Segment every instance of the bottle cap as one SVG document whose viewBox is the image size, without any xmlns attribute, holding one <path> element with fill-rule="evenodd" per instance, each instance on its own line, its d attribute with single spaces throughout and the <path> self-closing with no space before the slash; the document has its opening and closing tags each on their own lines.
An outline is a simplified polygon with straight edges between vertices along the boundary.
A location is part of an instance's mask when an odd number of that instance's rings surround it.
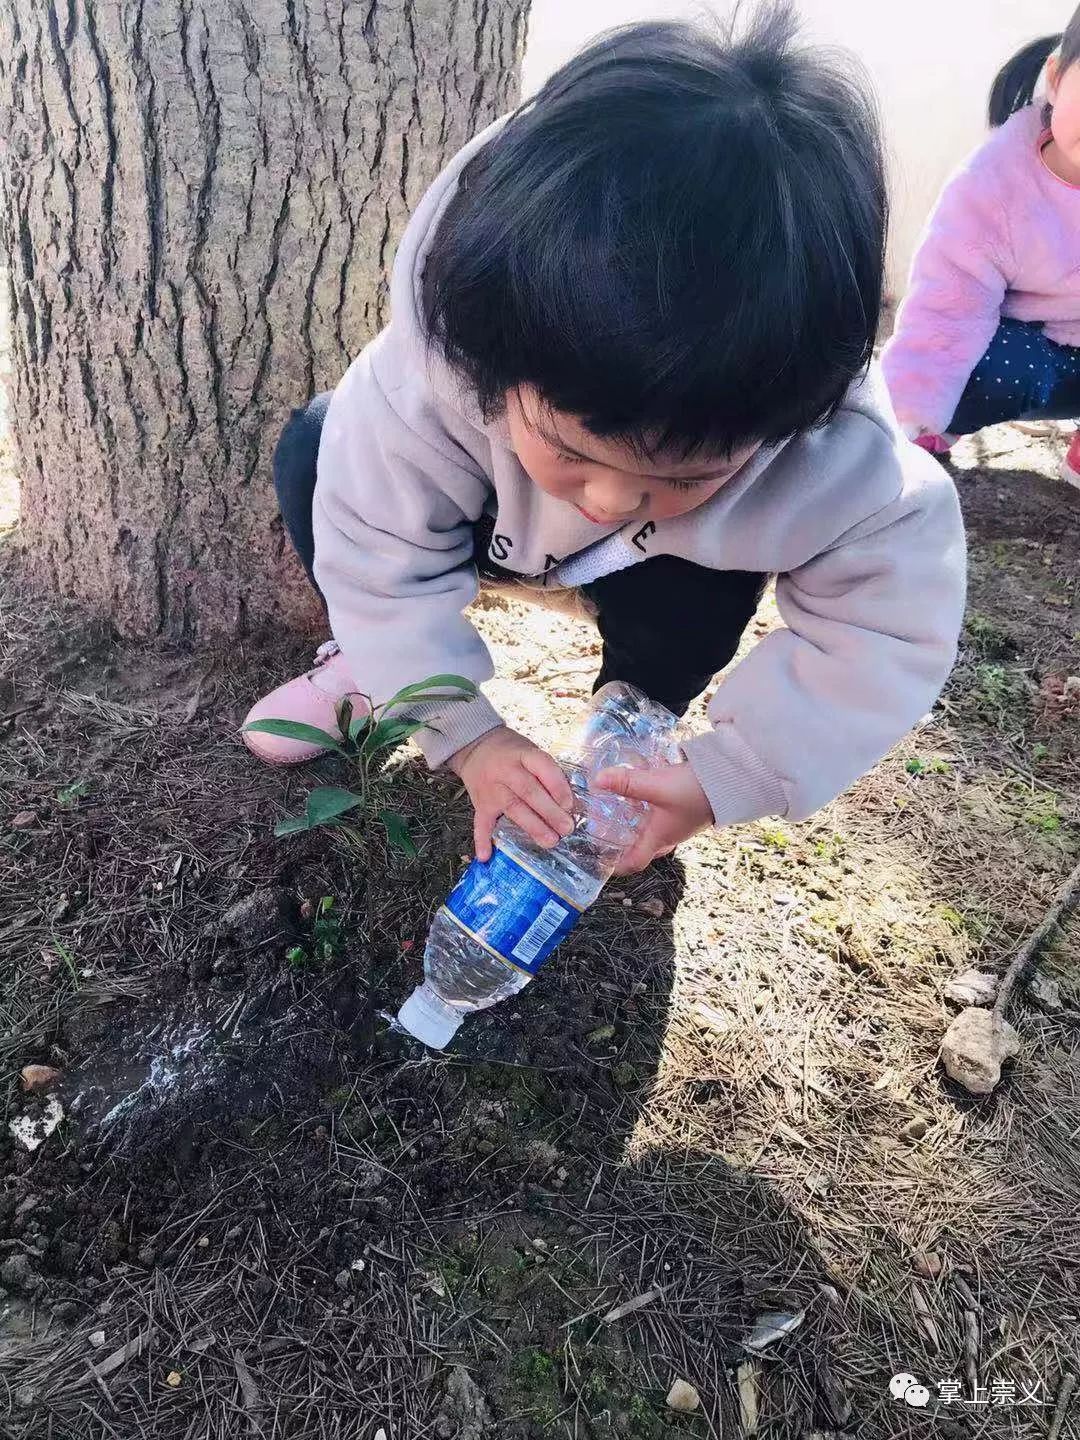
<svg viewBox="0 0 1080 1440">
<path fill-rule="evenodd" d="M 416 988 L 400 1008 L 397 1019 L 399 1024 L 428 1047 L 443 1050 L 453 1037 L 462 1022 L 462 1015 L 443 1001 L 424 984 Z"/>
</svg>

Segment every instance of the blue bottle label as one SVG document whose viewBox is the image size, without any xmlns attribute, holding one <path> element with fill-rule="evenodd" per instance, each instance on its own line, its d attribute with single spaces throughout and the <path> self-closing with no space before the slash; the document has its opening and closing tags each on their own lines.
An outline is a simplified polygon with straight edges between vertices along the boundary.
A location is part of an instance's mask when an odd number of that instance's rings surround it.
<svg viewBox="0 0 1080 1440">
<path fill-rule="evenodd" d="M 459 926 L 498 960 L 523 973 L 533 976 L 580 919 L 581 910 L 566 897 L 551 889 L 537 874 L 502 849 L 495 849 L 489 862 L 473 861 L 448 897 L 443 908 Z"/>
</svg>

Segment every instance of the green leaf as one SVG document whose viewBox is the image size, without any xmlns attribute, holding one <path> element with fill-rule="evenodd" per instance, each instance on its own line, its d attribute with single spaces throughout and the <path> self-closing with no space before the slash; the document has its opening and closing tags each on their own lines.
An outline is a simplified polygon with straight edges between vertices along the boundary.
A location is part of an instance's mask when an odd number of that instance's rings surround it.
<svg viewBox="0 0 1080 1440">
<path fill-rule="evenodd" d="M 391 845 L 403 852 L 408 857 L 415 858 L 418 852 L 405 820 L 401 815 L 381 808 L 378 813 L 379 818 L 383 825 Z"/>
<path fill-rule="evenodd" d="M 279 822 L 275 827 L 274 833 L 276 838 L 281 838 L 310 829 L 310 824 L 306 816 L 288 818 Z"/>
<path fill-rule="evenodd" d="M 385 704 L 388 709 L 406 702 L 415 703 L 432 699 L 451 701 L 475 698 L 479 693 L 477 685 L 472 681 L 462 676 L 450 674 L 439 674 L 402 688 Z M 461 693 L 439 694 L 430 693 L 442 687 Z"/>
<path fill-rule="evenodd" d="M 331 822 L 348 811 L 362 805 L 363 797 L 357 793 L 338 787 L 319 787 L 311 792 L 307 799 L 305 818 L 309 827 Z"/>
<path fill-rule="evenodd" d="M 263 733 L 284 738 L 294 739 L 344 754 L 340 740 L 320 728 L 303 723 L 281 719 L 266 719 L 253 722 L 244 727 L 248 732 Z"/>
<path fill-rule="evenodd" d="M 404 742 L 419 730 L 426 728 L 423 722 L 402 718 L 383 719 L 379 721 L 365 738 L 362 747 L 364 754 L 370 757 L 383 749 L 394 747 Z"/>
</svg>

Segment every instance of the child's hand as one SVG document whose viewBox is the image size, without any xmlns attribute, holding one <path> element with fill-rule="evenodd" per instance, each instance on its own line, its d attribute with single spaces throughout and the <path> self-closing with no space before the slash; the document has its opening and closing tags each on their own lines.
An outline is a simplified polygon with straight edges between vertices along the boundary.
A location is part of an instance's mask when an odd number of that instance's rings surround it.
<svg viewBox="0 0 1080 1440">
<path fill-rule="evenodd" d="M 622 875 L 644 870 L 658 854 L 667 853 L 683 840 L 707 827 L 714 820 L 711 806 L 690 765 L 684 762 L 654 769 L 614 768 L 602 771 L 596 778 L 596 786 L 629 798 L 647 802 L 650 807 L 643 826 L 633 844 L 623 855 L 614 873 Z"/>
<path fill-rule="evenodd" d="M 551 756 L 524 737 L 506 726 L 489 732 L 453 755 L 447 763 L 464 783 L 474 806 L 474 843 L 476 858 L 486 862 L 492 854 L 491 832 L 498 819 L 504 814 L 542 847 L 551 848 L 574 829 L 572 792 L 562 769 Z"/>
</svg>

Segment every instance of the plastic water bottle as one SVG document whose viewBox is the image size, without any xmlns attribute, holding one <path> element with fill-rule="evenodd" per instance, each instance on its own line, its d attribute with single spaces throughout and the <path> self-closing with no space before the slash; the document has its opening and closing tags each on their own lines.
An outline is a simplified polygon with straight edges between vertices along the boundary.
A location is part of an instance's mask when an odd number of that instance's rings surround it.
<svg viewBox="0 0 1080 1440">
<path fill-rule="evenodd" d="M 402 1005 L 398 1015 L 400 1025 L 433 1049 L 445 1048 L 467 1014 L 489 1007 L 524 988 L 596 898 L 643 821 L 647 808 L 643 803 L 591 788 L 592 778 L 603 769 L 620 765 L 652 767 L 679 759 L 676 716 L 629 685 L 613 681 L 594 695 L 576 758 L 561 762 L 574 796 L 575 829 L 553 849 L 542 848 L 505 816 L 494 829 L 492 859 L 472 862 L 433 920 L 424 952 L 425 980 Z"/>
</svg>

